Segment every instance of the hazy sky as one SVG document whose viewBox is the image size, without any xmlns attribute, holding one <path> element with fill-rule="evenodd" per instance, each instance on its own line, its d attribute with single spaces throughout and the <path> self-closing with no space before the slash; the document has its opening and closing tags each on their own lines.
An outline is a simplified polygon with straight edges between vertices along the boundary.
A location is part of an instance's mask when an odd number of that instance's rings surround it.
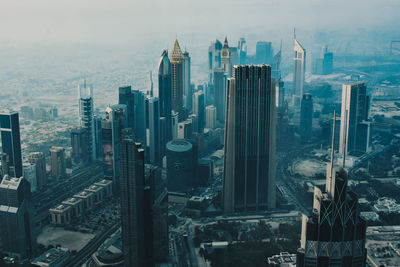
<svg viewBox="0 0 400 267">
<path fill-rule="evenodd" d="M 120 44 L 132 42 L 141 43 L 173 36 L 204 36 L 212 38 L 228 35 L 238 35 L 268 32 L 291 32 L 294 25 L 301 32 L 312 31 L 316 29 L 337 29 L 345 31 L 355 31 L 359 28 L 378 29 L 385 27 L 392 29 L 399 33 L 400 0 L 244 0 L 129 0 L 0 0 L 0 43 L 7 44 L 54 43 L 79 43 Z"/>
</svg>

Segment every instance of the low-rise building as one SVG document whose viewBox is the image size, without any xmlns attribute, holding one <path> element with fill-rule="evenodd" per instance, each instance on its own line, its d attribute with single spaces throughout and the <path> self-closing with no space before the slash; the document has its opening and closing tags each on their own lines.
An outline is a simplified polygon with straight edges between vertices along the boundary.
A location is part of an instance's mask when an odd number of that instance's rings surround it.
<svg viewBox="0 0 400 267">
<path fill-rule="evenodd" d="M 82 199 L 72 197 L 74 198 L 70 198 L 62 202 L 63 205 L 66 205 L 71 207 L 72 209 L 72 216 L 74 217 L 78 217 L 82 215 L 83 211 L 83 203 Z"/>
<path fill-rule="evenodd" d="M 67 205 L 63 205 L 61 204 L 49 210 L 51 218 L 51 223 L 55 225 L 62 225 L 69 224 L 71 220 L 71 207 Z"/>
<path fill-rule="evenodd" d="M 60 248 L 53 248 L 47 251 L 35 259 L 31 262 L 33 266 L 48 267 L 59 267 L 64 266 L 68 259 L 69 259 L 70 253 L 68 249 L 66 248 L 58 247 Z"/>
<path fill-rule="evenodd" d="M 104 197 L 106 197 L 106 198 L 111 196 L 112 194 L 112 182 L 113 181 L 104 179 L 98 182 L 94 183 L 94 185 L 100 186 L 104 188 Z"/>
<path fill-rule="evenodd" d="M 83 210 L 85 211 L 91 209 L 93 206 L 94 196 L 92 192 L 83 191 L 79 193 L 74 195 L 74 198 L 77 198 L 82 199 L 83 203 Z"/>
<path fill-rule="evenodd" d="M 104 198 L 104 187 L 93 184 L 89 187 L 84 190 L 89 193 L 93 193 L 93 201 L 96 203 L 102 202 Z"/>
</svg>

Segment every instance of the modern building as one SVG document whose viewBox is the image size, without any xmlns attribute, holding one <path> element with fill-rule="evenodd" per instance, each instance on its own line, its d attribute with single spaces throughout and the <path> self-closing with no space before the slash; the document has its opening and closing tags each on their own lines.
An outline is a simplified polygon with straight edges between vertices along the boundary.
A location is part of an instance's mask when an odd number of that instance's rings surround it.
<svg viewBox="0 0 400 267">
<path fill-rule="evenodd" d="M 56 179 L 65 177 L 66 173 L 65 153 L 65 149 L 62 147 L 53 146 L 50 150 L 50 154 L 51 172 L 51 176 Z"/>
<path fill-rule="evenodd" d="M 276 94 L 276 105 L 277 109 L 283 109 L 285 106 L 285 93 L 284 82 L 280 79 L 275 82 Z"/>
<path fill-rule="evenodd" d="M 83 202 L 81 198 L 77 198 L 74 197 L 67 199 L 66 200 L 62 202 L 62 205 L 70 206 L 71 208 L 71 216 L 74 217 L 80 217 L 83 213 L 84 211 L 83 206 Z"/>
<path fill-rule="evenodd" d="M 96 155 L 96 159 L 98 160 L 102 160 L 103 155 L 102 146 L 102 118 L 99 116 L 95 115 L 94 118 L 94 125 L 95 133 L 94 135 L 95 139 Z"/>
<path fill-rule="evenodd" d="M 296 36 L 294 33 L 294 63 L 293 84 L 293 89 L 294 93 L 297 97 L 301 97 L 303 94 L 303 90 L 305 78 L 306 64 L 306 51 L 304 47 L 297 41 Z"/>
<path fill-rule="evenodd" d="M 157 164 L 161 161 L 160 150 L 160 116 L 159 103 L 159 99 L 155 97 L 148 97 L 146 100 L 146 126 L 147 130 L 146 143 L 146 150 L 149 151 L 148 156 L 149 163 L 153 164 Z"/>
<path fill-rule="evenodd" d="M 192 95 L 193 95 L 191 83 L 191 59 L 188 52 L 186 50 L 183 54 L 183 81 L 184 89 L 183 87 L 184 101 L 184 106 L 187 112 L 188 111 L 192 110 Z"/>
<path fill-rule="evenodd" d="M 184 88 L 184 67 L 183 62 L 184 56 L 181 50 L 179 45 L 178 40 L 175 40 L 174 46 L 170 57 L 171 75 L 171 93 L 172 91 L 171 100 L 171 106 L 173 111 L 177 112 L 179 117 L 179 121 L 185 120 L 184 104 L 183 100 Z"/>
<path fill-rule="evenodd" d="M 259 41 L 256 45 L 256 63 L 259 64 L 266 64 L 271 65 L 273 58 L 273 51 L 272 44 L 271 42 Z"/>
<path fill-rule="evenodd" d="M 30 184 L 31 192 L 35 192 L 37 190 L 37 186 L 36 169 L 36 165 L 33 163 L 24 163 L 23 166 L 23 176 Z"/>
<path fill-rule="evenodd" d="M 90 155 L 88 153 L 87 133 L 87 129 L 82 127 L 75 127 L 71 129 L 71 141 L 72 153 L 71 157 L 74 164 L 81 166 L 82 166 L 86 165 L 89 160 Z"/>
<path fill-rule="evenodd" d="M 165 138 L 167 142 L 168 141 L 172 140 L 172 125 L 171 102 L 171 72 L 170 61 L 168 57 L 168 53 L 167 50 L 163 50 L 159 64 L 158 77 L 158 85 L 159 87 L 158 94 L 160 105 L 160 117 L 165 117 L 166 123 L 166 134 Z"/>
<path fill-rule="evenodd" d="M 172 111 L 172 138 L 173 140 L 178 138 L 178 132 L 179 116 L 178 118 L 179 114 L 176 112 Z"/>
<path fill-rule="evenodd" d="M 31 197 L 30 184 L 23 178 L 13 178 L 5 175 L 0 185 L 0 237 L 2 242 L 1 251 L 11 257 L 16 258 L 18 262 L 20 262 L 33 256 L 34 251 L 36 244 L 35 228 L 33 219 L 34 211 L 33 205 L 31 203 Z"/>
<path fill-rule="evenodd" d="M 44 267 L 60 267 L 65 266 L 65 265 L 68 260 L 70 256 L 70 251 L 66 248 L 59 247 L 55 248 L 52 248 L 48 250 L 44 253 L 38 257 L 34 259 L 31 263 L 33 266 Z"/>
<path fill-rule="evenodd" d="M 17 112 L 7 112 L 5 113 L 0 113 L 0 130 L 2 146 L 2 152 L 7 154 L 9 158 L 8 166 L 10 170 L 13 170 L 12 177 L 22 177 L 22 165 L 21 144 L 20 137 L 19 116 Z"/>
<path fill-rule="evenodd" d="M 179 192 L 183 192 L 191 190 L 195 184 L 196 180 L 195 177 L 196 173 L 197 159 L 197 152 L 190 141 L 183 139 L 177 139 L 167 143 L 166 151 L 167 169 L 167 185 L 168 191 Z"/>
<path fill-rule="evenodd" d="M 205 127 L 210 129 L 215 128 L 216 124 L 216 108 L 212 105 L 206 107 L 206 125 Z"/>
<path fill-rule="evenodd" d="M 134 131 L 136 140 L 145 143 L 146 139 L 146 96 L 142 91 L 138 90 L 133 90 L 132 93 L 133 93 L 135 109 L 134 110 L 134 116 L 135 116 L 134 120 L 135 124 L 134 128 L 132 128 Z"/>
<path fill-rule="evenodd" d="M 313 109 L 313 102 L 311 93 L 307 93 L 303 95 L 301 103 L 300 124 L 300 130 L 301 138 L 303 142 L 310 141 L 312 134 L 312 129 Z"/>
<path fill-rule="evenodd" d="M 83 84 L 78 84 L 79 111 L 79 116 L 80 126 L 86 129 L 87 135 L 87 148 L 89 157 L 89 161 L 96 159 L 95 143 L 94 115 L 93 92 L 93 84 L 87 84 L 85 79 Z"/>
<path fill-rule="evenodd" d="M 65 225 L 70 224 L 72 216 L 72 210 L 71 206 L 67 205 L 60 204 L 55 207 L 50 209 L 49 210 L 49 211 L 51 219 L 51 223 L 54 225 Z"/>
<path fill-rule="evenodd" d="M 208 64 L 209 74 L 209 83 L 212 83 L 214 79 L 213 74 L 214 76 L 214 69 L 216 68 L 220 68 L 221 66 L 221 57 L 222 43 L 218 40 L 216 40 L 210 43 L 212 44 L 209 47 L 208 56 L 208 60 L 209 66 Z"/>
<path fill-rule="evenodd" d="M 258 210 L 275 208 L 276 204 L 275 167 L 275 119 L 276 115 L 275 94 L 275 89 L 272 89 L 271 76 L 271 68 L 267 65 L 234 66 L 232 78 L 228 79 L 227 106 L 225 130 L 224 166 L 223 185 L 223 210 L 227 213 Z"/>
<path fill-rule="evenodd" d="M 9 158 L 8 154 L 1 152 L 0 153 L 0 177 L 1 179 L 4 175 L 9 174 Z"/>
<path fill-rule="evenodd" d="M 333 52 L 329 52 L 327 47 L 323 45 L 322 49 L 322 53 L 320 58 L 318 58 L 314 61 L 313 72 L 314 74 L 323 75 L 327 75 L 332 73 L 333 71 Z"/>
<path fill-rule="evenodd" d="M 367 252 L 365 248 L 366 238 L 366 222 L 359 216 L 358 198 L 356 194 L 347 189 L 348 177 L 348 173 L 346 169 L 341 168 L 335 169 L 328 163 L 327 172 L 326 187 L 324 192 L 316 186 L 314 189 L 314 201 L 313 210 L 310 216 L 303 215 L 301 239 L 301 246 L 298 250 L 297 257 L 297 267 L 320 266 L 325 266 L 362 267 L 366 266 L 366 260 Z"/>
<path fill-rule="evenodd" d="M 213 77 L 214 97 L 214 106 L 216 107 L 217 119 L 221 123 L 225 122 L 225 118 L 226 96 L 226 77 L 224 73 L 224 69 L 220 68 L 216 68 L 213 73 Z"/>
<path fill-rule="evenodd" d="M 139 266 L 144 266 L 145 260 L 145 250 L 143 245 L 145 241 L 144 228 L 144 211 L 143 207 L 144 201 L 144 150 L 140 147 L 140 143 L 136 143 L 132 133 L 125 129 L 122 137 L 120 155 L 121 159 L 120 170 L 121 215 L 122 237 L 122 245 L 125 265 L 134 267 Z"/>
<path fill-rule="evenodd" d="M 366 95 L 367 86 L 365 82 L 352 82 L 354 83 L 343 84 L 342 89 L 342 103 L 341 112 L 340 143 L 339 152 L 347 154 L 349 153 L 358 152 L 357 143 L 362 144 L 368 144 L 370 141 L 364 138 L 369 138 L 368 130 L 360 124 L 368 120 L 369 104 L 369 96 Z M 366 145 L 361 145 L 358 147 L 366 147 Z M 359 151 L 363 153 L 367 151 Z"/>
<path fill-rule="evenodd" d="M 197 116 L 198 120 L 198 131 L 196 132 L 203 133 L 205 121 L 205 103 L 204 94 L 202 91 L 198 91 L 194 93 L 193 98 L 193 113 Z"/>
<path fill-rule="evenodd" d="M 122 86 L 124 87 L 119 87 L 118 92 L 119 92 L 118 96 L 119 96 L 118 100 L 118 104 L 126 105 L 127 113 L 127 127 L 134 129 L 135 125 L 135 110 L 134 95 L 133 95 L 131 86 Z"/>
<path fill-rule="evenodd" d="M 29 154 L 28 158 L 28 162 L 34 164 L 35 164 L 36 172 L 36 179 L 37 189 L 40 190 L 47 184 L 46 164 L 45 156 L 44 153 L 40 152 L 33 152 Z"/>
<path fill-rule="evenodd" d="M 221 53 L 221 67 L 224 71 L 224 73 L 227 77 L 231 77 L 232 75 L 232 70 L 231 57 L 231 53 L 226 36 L 224 42 L 224 44 Z"/>
<path fill-rule="evenodd" d="M 190 119 L 188 119 L 182 122 L 178 123 L 178 139 L 191 139 L 193 131 L 193 127 L 192 120 Z"/>
<path fill-rule="evenodd" d="M 237 50 L 238 50 L 239 59 L 239 63 L 240 65 L 244 65 L 247 64 L 247 46 L 245 38 L 243 38 L 243 37 L 239 39 L 238 44 Z"/>
<path fill-rule="evenodd" d="M 90 210 L 93 206 L 94 200 L 94 196 L 92 192 L 82 191 L 72 197 L 75 197 L 73 198 L 81 199 L 83 204 L 83 210 L 85 211 Z"/>
</svg>

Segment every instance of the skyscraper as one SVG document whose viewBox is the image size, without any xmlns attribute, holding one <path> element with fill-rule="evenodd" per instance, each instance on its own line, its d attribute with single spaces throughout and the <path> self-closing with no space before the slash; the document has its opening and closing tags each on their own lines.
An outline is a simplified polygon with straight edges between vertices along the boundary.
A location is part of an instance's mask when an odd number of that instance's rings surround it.
<svg viewBox="0 0 400 267">
<path fill-rule="evenodd" d="M 224 73 L 227 77 L 231 77 L 232 75 L 231 55 L 231 53 L 226 36 L 224 42 L 224 43 L 221 54 L 221 67 L 224 71 Z"/>
<path fill-rule="evenodd" d="M 102 160 L 103 153 L 102 148 L 102 118 L 99 116 L 95 115 L 94 118 L 94 125 L 95 133 L 94 135 L 95 139 L 96 155 L 96 159 L 98 160 Z"/>
<path fill-rule="evenodd" d="M 159 163 L 160 159 L 160 119 L 159 106 L 159 102 L 158 98 L 152 97 L 148 97 L 146 101 L 147 109 L 146 107 L 147 113 L 146 111 L 147 119 L 146 117 L 147 125 L 147 136 L 146 141 L 147 139 L 146 145 L 149 152 L 149 162 L 153 164 Z"/>
<path fill-rule="evenodd" d="M 78 165 L 83 166 L 88 162 L 88 158 L 87 137 L 87 133 L 86 128 L 80 127 L 75 127 L 71 129 L 71 139 L 72 153 L 71 157 L 73 162 Z"/>
<path fill-rule="evenodd" d="M 191 59 L 188 52 L 186 50 L 183 54 L 183 86 L 184 86 L 183 90 L 184 98 L 184 105 L 187 111 L 193 110 L 192 109 L 192 93 L 193 95 L 191 84 Z"/>
<path fill-rule="evenodd" d="M 213 106 L 211 105 L 206 107 L 206 128 L 211 128 L 209 129 L 215 128 L 216 120 L 216 108 Z"/>
<path fill-rule="evenodd" d="M 312 127 L 313 107 L 313 102 L 311 93 L 307 93 L 303 95 L 301 103 L 300 126 L 300 132 L 302 141 L 309 141 L 312 135 Z"/>
<path fill-rule="evenodd" d="M 145 266 L 145 253 L 144 244 L 145 240 L 144 231 L 144 151 L 140 146 L 140 143 L 136 143 L 132 133 L 127 128 L 123 133 L 121 141 L 120 154 L 121 161 L 120 168 L 121 209 L 122 244 L 125 266 L 136 267 Z"/>
<path fill-rule="evenodd" d="M 166 140 L 168 141 L 172 139 L 172 122 L 171 115 L 172 117 L 171 110 L 171 74 L 170 61 L 168 57 L 168 53 L 165 49 L 161 56 L 160 63 L 159 61 L 158 82 L 159 90 L 158 95 L 159 93 L 160 109 L 160 116 L 165 117 L 166 123 Z"/>
<path fill-rule="evenodd" d="M 303 89 L 305 77 L 306 59 L 306 51 L 302 46 L 298 41 L 297 41 L 295 33 L 294 36 L 294 70 L 293 79 L 294 93 L 297 97 L 301 97 L 303 94 Z"/>
<path fill-rule="evenodd" d="M 33 206 L 31 203 L 31 193 L 29 183 L 23 178 L 12 178 L 7 175 L 2 179 L 0 186 L 0 235 L 2 243 L 2 251 L 12 257 L 16 258 L 18 262 L 22 262 L 22 260 L 32 257 L 36 243 L 35 231 L 33 217 Z"/>
<path fill-rule="evenodd" d="M 209 83 L 212 83 L 213 81 L 213 76 L 215 67 L 216 68 L 220 68 L 221 66 L 221 57 L 222 43 L 218 40 L 214 40 L 209 47 L 208 57 L 209 69 Z"/>
<path fill-rule="evenodd" d="M 227 106 L 225 130 L 225 149 L 223 187 L 223 208 L 226 213 L 267 209 L 275 208 L 276 197 L 275 178 L 275 91 L 272 87 L 271 80 L 271 67 L 266 65 L 247 65 L 245 66 L 234 66 L 232 78 L 228 79 Z"/>
<path fill-rule="evenodd" d="M 37 187 L 40 191 L 47 183 L 46 165 L 45 156 L 45 155 L 41 152 L 33 152 L 29 154 L 28 158 L 28 162 L 36 165 L 36 173 Z"/>
<path fill-rule="evenodd" d="M 259 64 L 270 64 L 272 63 L 273 55 L 272 43 L 270 42 L 259 41 L 256 45 L 256 63 Z"/>
<path fill-rule="evenodd" d="M 64 177 L 66 173 L 65 154 L 65 149 L 62 147 L 53 146 L 50 150 L 50 156 L 51 170 L 51 174 L 53 178 L 60 178 Z"/>
<path fill-rule="evenodd" d="M 213 82 L 214 90 L 214 105 L 216 108 L 216 112 L 217 120 L 222 123 L 225 122 L 225 118 L 226 94 L 226 77 L 224 74 L 224 70 L 221 68 L 216 68 L 214 71 L 214 78 Z"/>
<path fill-rule="evenodd" d="M 239 39 L 238 44 L 239 62 L 240 66 L 241 65 L 247 64 L 247 46 L 245 38 L 244 39 L 243 37 Z"/>
<path fill-rule="evenodd" d="M 0 129 L 2 145 L 2 151 L 8 155 L 9 159 L 9 166 L 13 171 L 13 176 L 18 177 L 22 177 L 22 161 L 21 148 L 20 137 L 19 116 L 17 112 L 7 112 L 5 113 L 0 113 Z"/>
<path fill-rule="evenodd" d="M 204 129 L 205 119 L 205 111 L 204 94 L 202 91 L 198 91 L 194 93 L 193 98 L 193 113 L 197 116 L 198 120 L 198 132 L 201 133 L 202 133 Z"/>
<path fill-rule="evenodd" d="M 134 122 L 135 116 L 135 112 L 134 95 L 132 94 L 132 90 L 131 86 L 125 86 L 123 87 L 119 87 L 119 93 L 118 104 L 121 104 L 126 105 L 127 109 L 127 127 L 134 129 L 135 121 Z"/>
<path fill-rule="evenodd" d="M 192 138 L 193 128 L 193 124 L 191 119 L 187 119 L 187 120 L 178 123 L 178 137 L 176 138 L 183 139 L 190 139 Z"/>
<path fill-rule="evenodd" d="M 179 122 L 185 119 L 183 107 L 183 101 L 184 79 L 183 54 L 179 46 L 178 40 L 175 40 L 174 46 L 170 57 L 171 75 L 171 87 L 172 93 L 171 102 L 172 110 L 178 112 Z"/>
<path fill-rule="evenodd" d="M 35 192 L 37 189 L 36 169 L 36 165 L 33 163 L 23 163 L 23 178 L 27 180 L 29 183 L 31 192 Z"/>
<path fill-rule="evenodd" d="M 146 139 L 146 112 L 145 114 L 146 106 L 146 96 L 142 91 L 138 90 L 133 90 L 132 92 L 134 99 L 134 107 L 135 105 L 134 112 L 134 131 L 136 140 L 145 143 Z"/>
<path fill-rule="evenodd" d="M 369 98 L 366 94 L 366 87 L 367 87 L 365 82 L 354 82 L 352 83 L 344 84 L 342 87 L 342 101 L 341 114 L 340 141 L 339 152 L 343 154 L 344 153 L 346 154 L 357 151 L 357 140 L 359 138 L 365 138 L 370 136 L 357 131 L 363 127 L 359 127 L 359 124 L 367 120 L 368 118 L 369 102 Z M 369 140 L 364 140 L 362 143 L 369 143 Z"/>
<path fill-rule="evenodd" d="M 95 149 L 96 149 L 94 141 L 95 141 L 94 121 L 94 117 L 93 92 L 93 84 L 86 84 L 86 79 L 83 84 L 78 84 L 79 109 L 79 114 L 80 126 L 86 129 L 87 133 L 87 146 L 89 158 L 89 161 L 96 159 L 96 153 Z"/>
<path fill-rule="evenodd" d="M 8 154 L 1 152 L 0 153 L 0 180 L 4 175 L 9 174 L 9 158 Z"/>
</svg>

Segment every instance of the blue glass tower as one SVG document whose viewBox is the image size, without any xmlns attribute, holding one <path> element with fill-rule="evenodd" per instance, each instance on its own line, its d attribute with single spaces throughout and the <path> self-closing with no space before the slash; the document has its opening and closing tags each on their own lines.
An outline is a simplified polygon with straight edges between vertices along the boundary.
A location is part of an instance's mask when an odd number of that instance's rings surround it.
<svg viewBox="0 0 400 267">
<path fill-rule="evenodd" d="M 17 112 L 9 112 L 7 113 L 0 113 L 0 129 L 2 145 L 2 151 L 7 154 L 8 154 L 9 158 L 9 166 L 14 166 L 14 172 L 12 175 L 16 177 L 22 177 L 22 163 L 21 148 L 20 137 L 19 116 Z"/>
</svg>

